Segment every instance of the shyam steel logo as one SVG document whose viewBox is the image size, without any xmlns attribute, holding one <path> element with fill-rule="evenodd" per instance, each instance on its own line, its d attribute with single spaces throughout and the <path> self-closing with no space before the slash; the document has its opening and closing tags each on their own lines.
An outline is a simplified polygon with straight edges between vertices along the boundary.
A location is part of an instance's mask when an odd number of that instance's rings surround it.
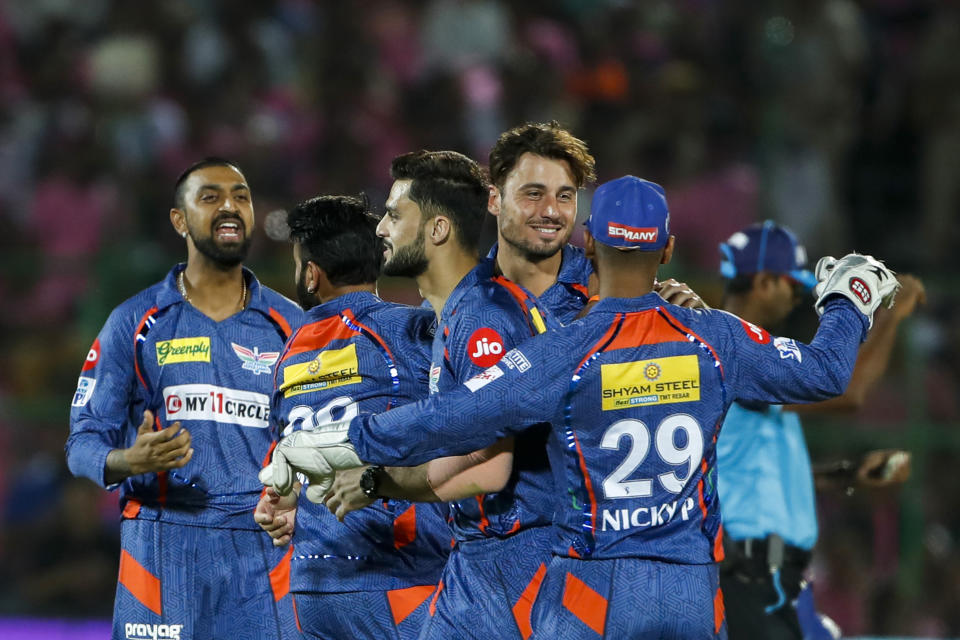
<svg viewBox="0 0 960 640">
<path fill-rule="evenodd" d="M 182 630 L 184 625 L 180 624 L 163 624 L 141 623 L 131 623 L 129 622 L 124 624 L 124 631 L 126 640 L 180 640 Z"/>
<path fill-rule="evenodd" d="M 700 377 L 699 362 L 696 355 L 661 357 L 654 360 L 638 361 L 616 364 L 605 364 L 601 365 L 602 397 L 602 410 L 607 411 L 642 406 L 695 401 L 700 400 Z"/>
<path fill-rule="evenodd" d="M 306 393 L 359 383 L 363 380 L 359 373 L 359 366 L 355 343 L 341 349 L 322 350 L 311 362 L 290 365 L 283 368 L 283 380 L 281 387 L 286 398 Z"/>
</svg>

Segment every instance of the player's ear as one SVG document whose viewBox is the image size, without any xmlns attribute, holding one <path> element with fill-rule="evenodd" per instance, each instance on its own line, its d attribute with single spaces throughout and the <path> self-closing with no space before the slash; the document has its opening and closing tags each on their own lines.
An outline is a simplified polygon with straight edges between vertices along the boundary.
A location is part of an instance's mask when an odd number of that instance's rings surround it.
<svg viewBox="0 0 960 640">
<path fill-rule="evenodd" d="M 177 208 L 170 208 L 170 221 L 177 234 L 185 238 L 188 232 L 188 229 L 185 218 L 185 213 L 181 210 Z"/>
<path fill-rule="evenodd" d="M 661 257 L 660 264 L 666 265 L 671 261 L 672 257 L 675 247 L 675 235 L 670 235 L 666 244 L 663 250 L 663 253 Z"/>
<path fill-rule="evenodd" d="M 499 216 L 502 204 L 502 197 L 499 189 L 494 185 L 489 185 L 488 210 L 493 216 Z"/>
<path fill-rule="evenodd" d="M 437 245 L 443 244 L 449 239 L 452 232 L 452 226 L 450 220 L 446 216 L 437 214 L 432 221 L 428 222 L 430 229 L 429 237 L 432 244 Z"/>
<path fill-rule="evenodd" d="M 585 257 L 592 260 L 596 258 L 596 249 L 595 240 L 589 230 L 585 229 L 583 237 Z"/>
<path fill-rule="evenodd" d="M 317 294 L 322 299 L 329 297 L 329 293 L 333 287 L 325 271 L 313 261 L 308 261 L 306 265 L 305 281 L 304 283 L 308 292 Z"/>
</svg>

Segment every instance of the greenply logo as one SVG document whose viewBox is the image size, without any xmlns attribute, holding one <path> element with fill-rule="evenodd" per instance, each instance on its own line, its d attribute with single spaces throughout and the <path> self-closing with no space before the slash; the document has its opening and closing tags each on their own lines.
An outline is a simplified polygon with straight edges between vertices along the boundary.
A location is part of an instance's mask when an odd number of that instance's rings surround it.
<svg viewBox="0 0 960 640">
<path fill-rule="evenodd" d="M 168 364 L 191 362 L 210 362 L 210 337 L 189 337 L 157 342 L 156 347 L 157 361 L 160 366 Z"/>
</svg>

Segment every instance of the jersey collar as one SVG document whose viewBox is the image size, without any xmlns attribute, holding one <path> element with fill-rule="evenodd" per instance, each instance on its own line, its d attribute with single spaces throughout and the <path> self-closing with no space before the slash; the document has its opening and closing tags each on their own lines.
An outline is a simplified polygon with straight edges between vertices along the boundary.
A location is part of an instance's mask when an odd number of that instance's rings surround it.
<svg viewBox="0 0 960 640">
<path fill-rule="evenodd" d="M 635 298 L 605 298 L 598 301 L 591 309 L 588 313 L 618 313 L 644 311 L 669 304 L 657 293 L 652 292 L 643 296 Z"/>
<path fill-rule="evenodd" d="M 557 282 L 564 284 L 586 284 L 593 270 L 592 265 L 586 258 L 580 249 L 570 244 L 565 244 L 561 250 L 561 265 L 557 277 Z M 488 253 L 486 258 L 495 262 L 497 256 L 499 243 L 495 242 Z"/>
<path fill-rule="evenodd" d="M 316 322 L 330 317 L 339 316 L 346 309 L 350 309 L 355 316 L 360 314 L 369 308 L 383 302 L 380 298 L 370 292 L 358 291 L 344 294 L 310 309 L 306 315 L 306 322 Z"/>
<path fill-rule="evenodd" d="M 168 273 L 163 282 L 156 299 L 158 310 L 177 304 L 181 304 L 186 302 L 180 293 L 177 284 L 178 275 L 187 267 L 186 263 L 178 263 Z M 253 309 L 269 316 L 270 307 L 263 294 L 263 288 L 251 270 L 243 266 L 242 272 L 247 284 L 248 296 L 247 309 Z"/>
</svg>

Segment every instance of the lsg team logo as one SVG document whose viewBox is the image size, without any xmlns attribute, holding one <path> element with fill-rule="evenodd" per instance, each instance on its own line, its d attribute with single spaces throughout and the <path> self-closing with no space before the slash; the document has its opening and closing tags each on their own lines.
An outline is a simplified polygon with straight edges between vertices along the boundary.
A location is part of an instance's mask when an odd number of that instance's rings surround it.
<svg viewBox="0 0 960 640">
<path fill-rule="evenodd" d="M 869 304 L 872 298 L 872 295 L 869 286 L 861 279 L 857 277 L 851 277 L 849 283 L 849 290 L 853 293 L 860 299 L 863 304 Z"/>
<path fill-rule="evenodd" d="M 272 371 L 271 367 L 279 358 L 280 352 L 259 352 L 258 346 L 251 349 L 231 342 L 231 345 L 236 355 L 242 362 L 242 368 L 251 371 L 256 375 L 260 375 L 261 373 L 270 374 Z"/>
<path fill-rule="evenodd" d="M 124 628 L 125 638 L 128 640 L 180 640 L 183 624 L 160 624 L 138 623 L 125 623 Z"/>
</svg>

